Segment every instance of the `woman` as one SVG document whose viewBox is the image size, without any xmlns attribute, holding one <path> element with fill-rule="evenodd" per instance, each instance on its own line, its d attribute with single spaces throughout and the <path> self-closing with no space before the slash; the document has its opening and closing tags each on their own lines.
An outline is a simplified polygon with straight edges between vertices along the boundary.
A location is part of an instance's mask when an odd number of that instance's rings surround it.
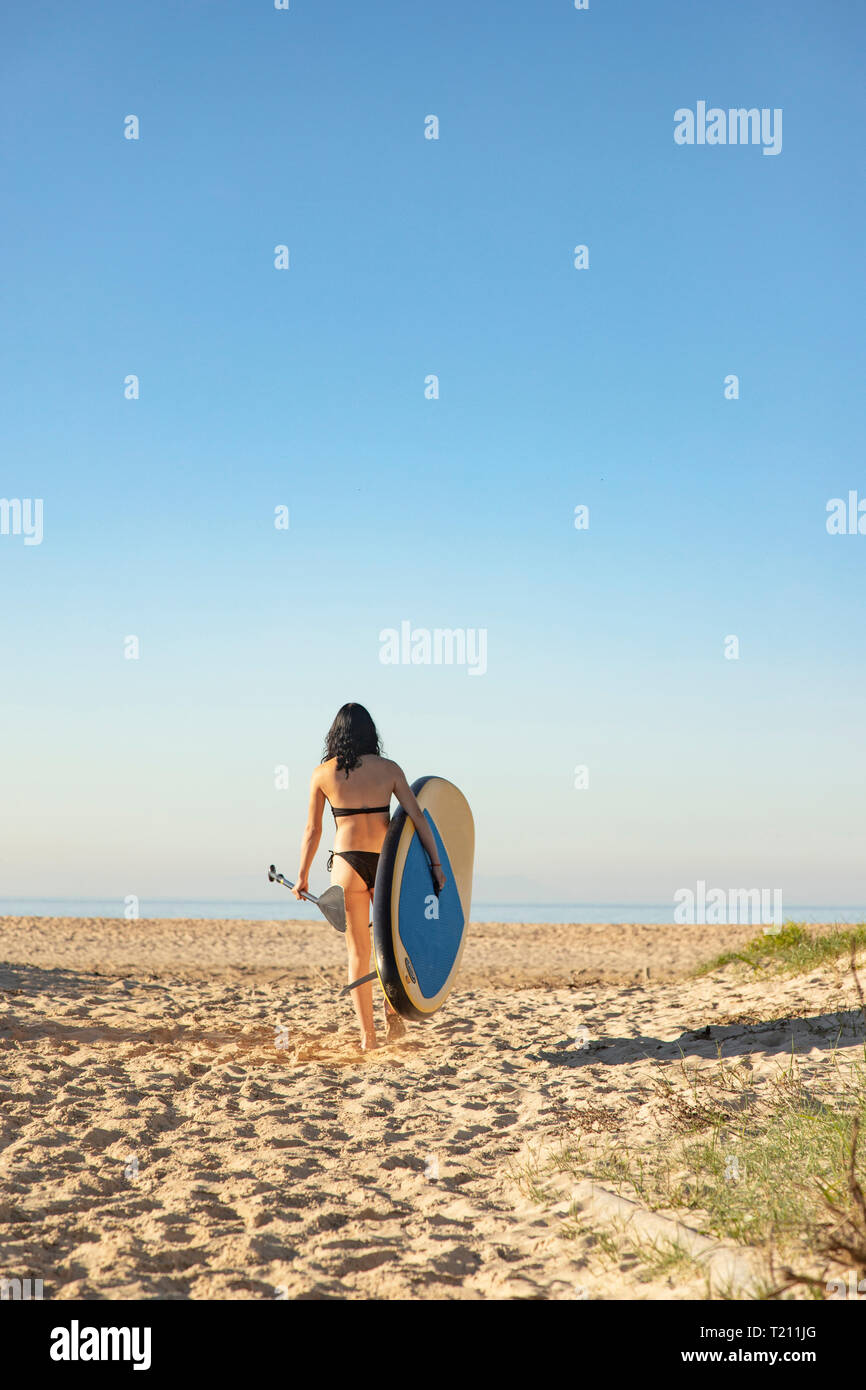
<svg viewBox="0 0 866 1390">
<path fill-rule="evenodd" d="M 411 819 L 429 859 L 437 893 L 446 883 L 433 835 L 399 765 L 381 756 L 381 742 L 372 718 L 362 705 L 348 702 L 339 711 L 326 738 L 323 760 L 312 774 L 307 822 L 301 846 L 300 865 L 293 891 L 297 899 L 308 890 L 308 874 L 321 838 L 323 813 L 326 801 L 331 805 L 335 823 L 335 845 L 328 862 L 333 884 L 342 885 L 347 907 L 348 983 L 370 972 L 371 947 L 369 922 L 377 864 L 390 817 L 390 798 L 394 795 Z M 361 1032 L 361 1047 L 364 1052 L 377 1047 L 372 1000 L 372 983 L 364 984 L 351 992 Z M 406 1032 L 404 1023 L 385 999 L 386 1038 L 390 1041 Z"/>
</svg>

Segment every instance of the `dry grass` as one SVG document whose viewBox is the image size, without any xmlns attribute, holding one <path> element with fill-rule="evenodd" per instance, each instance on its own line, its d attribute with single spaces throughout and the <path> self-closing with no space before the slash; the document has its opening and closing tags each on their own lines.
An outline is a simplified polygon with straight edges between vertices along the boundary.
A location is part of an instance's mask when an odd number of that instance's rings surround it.
<svg viewBox="0 0 866 1390">
<path fill-rule="evenodd" d="M 820 1075 L 796 1056 L 793 1052 L 779 1064 L 778 1074 L 757 1086 L 751 1066 L 718 1057 L 716 1066 L 655 1063 L 652 1081 L 662 1136 L 654 1145 L 629 1146 L 622 1135 L 608 1135 L 588 1153 L 580 1141 L 563 1147 L 532 1170 L 534 1192 L 546 1192 L 545 1177 L 556 1171 L 599 1181 L 653 1211 L 673 1214 L 704 1235 L 759 1253 L 768 1274 L 761 1297 L 778 1298 L 794 1290 L 819 1298 L 828 1297 L 828 1280 L 848 1271 L 866 1279 L 866 1158 L 859 1138 L 866 1121 L 866 1060 L 840 1059 L 834 1047 Z M 848 952 L 851 974 L 866 1018 L 866 1004 L 854 957 L 866 940 L 866 928 L 835 933 L 815 943 L 794 926 L 780 936 L 757 939 L 746 952 L 726 959 L 748 959 L 759 968 L 808 970 Z M 687 1251 L 673 1245 L 636 1242 L 633 1236 L 594 1230 L 593 1247 L 619 1261 L 639 1261 L 638 1279 L 647 1279 L 695 1264 Z M 589 1108 L 575 1117 L 581 1132 L 609 1129 L 613 1116 L 601 1107 L 597 1116 Z M 564 1234 L 589 1238 L 575 1209 L 564 1225 Z"/>
</svg>

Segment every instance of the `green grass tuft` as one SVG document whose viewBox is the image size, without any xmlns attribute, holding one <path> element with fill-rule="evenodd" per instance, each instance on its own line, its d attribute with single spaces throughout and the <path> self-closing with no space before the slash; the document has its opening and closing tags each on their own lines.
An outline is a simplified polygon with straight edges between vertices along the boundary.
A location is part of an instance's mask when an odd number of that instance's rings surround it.
<svg viewBox="0 0 866 1390">
<path fill-rule="evenodd" d="M 741 962 L 757 970 L 776 973 L 805 973 L 832 960 L 850 957 L 852 953 L 866 948 L 866 923 L 846 928 L 839 928 L 824 934 L 813 934 L 802 924 L 788 921 L 778 934 L 759 934 L 738 951 L 725 952 L 695 969 L 694 976 L 706 975 L 735 962 Z"/>
</svg>

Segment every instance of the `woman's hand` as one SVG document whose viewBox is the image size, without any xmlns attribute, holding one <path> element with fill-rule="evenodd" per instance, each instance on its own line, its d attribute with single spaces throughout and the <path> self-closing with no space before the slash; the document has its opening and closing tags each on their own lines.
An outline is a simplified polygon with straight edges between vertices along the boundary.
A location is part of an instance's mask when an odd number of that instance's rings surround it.
<svg viewBox="0 0 866 1390">
<path fill-rule="evenodd" d="M 443 870 L 440 864 L 435 865 L 431 864 L 431 871 L 438 895 L 445 886 L 446 878 Z"/>
<path fill-rule="evenodd" d="M 309 885 L 308 876 L 304 875 L 300 875 L 292 890 L 291 890 L 296 899 L 301 900 L 303 895 L 309 892 Z"/>
</svg>

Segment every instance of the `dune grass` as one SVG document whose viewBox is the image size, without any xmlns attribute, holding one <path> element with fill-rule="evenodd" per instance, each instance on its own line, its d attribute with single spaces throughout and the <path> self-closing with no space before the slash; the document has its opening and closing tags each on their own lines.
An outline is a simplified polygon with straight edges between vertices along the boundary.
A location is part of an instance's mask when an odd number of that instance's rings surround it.
<svg viewBox="0 0 866 1390">
<path fill-rule="evenodd" d="M 736 962 L 751 966 L 753 970 L 781 974 L 804 974 L 832 960 L 840 960 L 866 948 L 866 924 L 838 928 L 823 934 L 811 932 L 806 925 L 788 921 L 779 932 L 757 935 L 738 951 L 725 952 L 696 968 L 693 972 L 695 976 L 703 976 Z"/>
<path fill-rule="evenodd" d="M 685 1148 L 682 1158 L 692 1171 L 688 1190 L 671 1193 L 679 1205 L 702 1212 L 701 1227 L 706 1233 L 753 1246 L 771 1243 L 783 1249 L 803 1245 L 815 1252 L 825 1246 L 833 1223 L 827 1203 L 845 1207 L 857 1124 L 866 1128 L 866 1070 L 859 1066 L 843 1092 L 832 1100 L 819 1100 L 794 1078 L 777 1084 L 775 1099 L 740 1126 L 721 1126 L 709 1136 L 692 1140 Z M 866 1182 L 866 1163 L 862 1155 L 855 1161 L 854 1172 Z"/>
<path fill-rule="evenodd" d="M 857 1279 L 866 1279 L 866 1191 L 866 1120 L 866 1042 L 854 1060 L 832 1053 L 818 1077 L 810 1066 L 808 1082 L 795 1052 L 779 1062 L 778 1074 L 758 1086 L 749 1066 L 719 1056 L 714 1066 L 654 1064 L 653 1084 L 665 1139 L 632 1147 L 622 1135 L 609 1135 L 601 1148 L 580 1132 L 521 1175 L 524 1187 L 540 1205 L 556 1197 L 556 1174 L 592 1179 L 654 1211 L 673 1215 L 706 1236 L 758 1252 L 766 1266 L 765 1297 L 780 1297 L 792 1289 L 819 1299 L 830 1296 L 828 1280 L 847 1270 L 857 1270 Z M 596 1231 L 593 1244 L 623 1270 L 625 1260 L 637 1262 L 636 1279 L 684 1275 L 691 1257 L 684 1250 L 652 1249 L 618 1235 Z M 584 1220 L 575 1209 L 561 1231 L 565 1237 L 588 1234 Z"/>
<path fill-rule="evenodd" d="M 651 1078 L 662 1133 L 657 1142 L 629 1145 L 626 1135 L 609 1133 L 601 1146 L 582 1129 L 520 1174 L 521 1185 L 540 1205 L 562 1196 L 558 1175 L 592 1179 L 654 1211 L 672 1215 L 711 1239 L 757 1252 L 766 1267 L 763 1297 L 783 1297 L 791 1291 L 821 1299 L 831 1296 L 829 1282 L 847 1270 L 866 1280 L 866 1001 L 856 965 L 856 953 L 866 946 L 866 924 L 815 935 L 800 924 L 790 923 L 776 935 L 759 935 L 740 952 L 725 953 L 696 973 L 703 974 L 737 961 L 774 973 L 808 974 L 818 966 L 846 959 L 863 1010 L 864 1042 L 838 1055 L 835 1045 L 819 1068 L 794 1054 L 779 1060 L 777 1075 L 758 1082 L 749 1063 L 719 1056 L 715 1065 L 653 1062 Z M 561 1228 L 565 1238 L 593 1235 L 592 1244 L 622 1270 L 637 1261 L 636 1279 L 685 1275 L 691 1258 L 687 1251 L 663 1243 L 657 1248 L 591 1224 L 574 1208 Z"/>
<path fill-rule="evenodd" d="M 680 1130 L 680 1140 L 637 1149 L 611 1138 L 602 1152 L 585 1153 L 579 1137 L 525 1166 L 517 1176 L 523 1189 L 541 1206 L 558 1198 L 554 1174 L 592 1179 L 651 1210 L 673 1215 L 704 1235 L 758 1252 L 766 1260 L 765 1297 L 779 1296 L 794 1287 L 820 1299 L 828 1296 L 827 1280 L 845 1269 L 856 1269 L 858 1279 L 866 1278 L 866 1143 L 858 1143 L 860 1133 L 866 1134 L 866 1048 L 863 1063 L 838 1068 L 837 1085 L 823 1100 L 803 1083 L 794 1057 L 760 1098 L 751 1095 L 749 1075 L 720 1060 L 719 1072 L 689 1077 L 688 1096 L 692 1104 L 697 1089 L 707 1091 L 691 1133 Z M 677 1246 L 652 1245 L 587 1222 L 573 1209 L 560 1229 L 565 1238 L 592 1235 L 591 1245 L 621 1269 L 635 1261 L 637 1280 L 685 1273 L 693 1257 Z M 657 1093 L 676 1121 L 682 1106 L 667 1085 Z M 734 1103 L 737 1091 L 751 1103 L 741 1110 Z"/>
</svg>

